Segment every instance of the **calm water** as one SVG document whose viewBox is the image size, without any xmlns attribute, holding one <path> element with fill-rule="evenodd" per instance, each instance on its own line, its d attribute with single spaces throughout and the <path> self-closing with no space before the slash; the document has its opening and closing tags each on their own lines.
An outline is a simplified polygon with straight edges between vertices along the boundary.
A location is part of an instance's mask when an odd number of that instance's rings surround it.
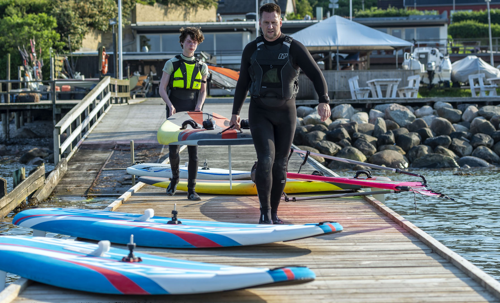
<svg viewBox="0 0 500 303">
<path fill-rule="evenodd" d="M 500 281 L 500 193 L 498 189 L 500 169 L 489 170 L 469 170 L 470 175 L 454 175 L 452 170 L 411 170 L 425 176 L 431 188 L 438 192 L 444 193 L 457 201 L 453 201 L 446 199 L 434 198 L 417 195 L 417 208 L 415 213 L 413 194 L 407 193 L 392 195 L 387 195 L 385 204 L 398 213 L 448 247 Z M 398 175 L 386 175 L 395 180 L 415 180 L 415 178 Z"/>
</svg>

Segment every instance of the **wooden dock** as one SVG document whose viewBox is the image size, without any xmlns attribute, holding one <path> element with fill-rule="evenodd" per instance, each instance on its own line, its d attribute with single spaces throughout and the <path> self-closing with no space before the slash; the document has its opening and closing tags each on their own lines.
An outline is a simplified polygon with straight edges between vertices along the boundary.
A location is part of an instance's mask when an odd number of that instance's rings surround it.
<svg viewBox="0 0 500 303">
<path fill-rule="evenodd" d="M 214 249 L 172 249 L 138 248 L 139 251 L 168 257 L 229 265 L 272 268 L 288 265 L 306 265 L 315 272 L 316 278 L 313 282 L 297 285 L 264 287 L 210 294 L 174 296 L 119 296 L 95 294 L 73 291 L 32 282 L 24 291 L 18 294 L 14 291 L 14 302 L 250 302 L 488 302 L 500 302 L 500 283 L 432 238 L 378 201 L 369 198 L 357 198 L 327 199 L 293 202 L 281 202 L 279 215 L 286 223 L 295 224 L 311 223 L 330 220 L 339 222 L 344 228 L 344 232 L 287 242 L 245 247 Z M 145 209 L 153 208 L 157 216 L 169 216 L 176 203 L 180 218 L 245 223 L 256 223 L 259 215 L 259 203 L 257 197 L 202 195 L 202 201 L 188 201 L 185 193 L 179 191 L 174 197 L 165 196 L 165 189 L 144 186 L 135 193 L 114 203 L 118 212 L 143 213 Z M 210 166 L 227 168 L 227 147 L 200 147 L 199 156 L 201 163 L 206 158 Z M 232 147 L 233 169 L 249 169 L 255 158 L 253 148 L 248 146 Z M 205 111 L 213 110 L 226 115 L 231 105 L 206 105 Z M 302 161 L 296 154 L 290 163 L 289 170 L 295 172 Z M 108 141 L 110 137 L 101 129 L 100 135 L 95 135 L 94 140 Z M 317 169 L 309 164 L 301 170 L 306 173 Z M 28 284 L 21 282 L 10 289 L 17 289 Z M 409 207 L 414 196 L 408 195 Z M 181 156 L 181 161 L 186 161 L 185 151 Z M 146 139 L 150 131 L 143 130 Z M 113 115 L 109 114 L 104 121 Z M 125 248 L 119 245 L 112 246 Z"/>
</svg>

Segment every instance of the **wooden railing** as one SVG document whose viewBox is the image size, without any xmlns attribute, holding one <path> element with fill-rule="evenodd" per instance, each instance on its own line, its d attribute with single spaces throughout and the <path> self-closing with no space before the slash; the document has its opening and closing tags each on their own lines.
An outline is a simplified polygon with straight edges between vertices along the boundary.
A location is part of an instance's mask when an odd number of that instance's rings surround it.
<svg viewBox="0 0 500 303">
<path fill-rule="evenodd" d="M 9 193 L 6 192 L 5 180 L 0 180 L 0 182 L 4 187 L 1 191 L 5 196 L 0 197 L 0 219 L 2 219 L 24 202 L 26 202 L 26 198 L 34 192 L 43 187 L 45 180 L 45 166 L 41 165 L 33 172 L 32 172 L 28 178 L 22 178 L 22 182 L 16 185 L 13 190 Z"/>
<path fill-rule="evenodd" d="M 105 77 L 84 99 L 69 112 L 54 126 L 54 163 L 57 164 L 63 158 L 70 159 L 76 150 L 109 110 L 113 103 L 126 103 L 130 97 L 128 80 L 118 80 Z"/>
</svg>

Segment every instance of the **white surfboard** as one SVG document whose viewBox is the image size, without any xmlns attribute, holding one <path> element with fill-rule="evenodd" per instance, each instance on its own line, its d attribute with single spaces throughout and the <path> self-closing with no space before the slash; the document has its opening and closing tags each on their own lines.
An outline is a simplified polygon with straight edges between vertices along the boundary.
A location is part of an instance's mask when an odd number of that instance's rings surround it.
<svg viewBox="0 0 500 303">
<path fill-rule="evenodd" d="M 141 176 L 139 177 L 145 176 L 154 177 L 171 178 L 172 176 L 170 165 L 157 163 L 144 163 L 142 164 L 137 164 L 127 168 L 127 173 L 132 175 Z M 229 170 L 225 169 L 213 168 L 198 167 L 197 179 L 204 180 L 229 180 Z M 231 170 L 232 180 L 250 180 L 250 171 Z M 187 165 L 180 165 L 180 179 L 188 179 L 188 169 Z"/>
</svg>

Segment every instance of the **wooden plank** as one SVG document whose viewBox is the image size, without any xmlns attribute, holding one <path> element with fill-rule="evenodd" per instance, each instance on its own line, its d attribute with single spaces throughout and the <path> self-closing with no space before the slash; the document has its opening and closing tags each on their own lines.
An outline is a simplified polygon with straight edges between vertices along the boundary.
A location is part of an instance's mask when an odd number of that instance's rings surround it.
<svg viewBox="0 0 500 303">
<path fill-rule="evenodd" d="M 20 184 L 9 193 L 0 200 L 0 216 L 2 219 L 18 206 L 20 203 L 24 202 L 29 195 L 38 189 L 44 184 L 45 176 L 45 166 L 41 165 L 27 178 Z"/>
<path fill-rule="evenodd" d="M 31 281 L 24 278 L 20 278 L 12 283 L 8 286 L 2 291 L 0 293 L 0 302 L 4 303 L 8 303 L 12 302 L 17 298 L 19 294 L 25 290 L 31 282 Z"/>
<path fill-rule="evenodd" d="M 35 192 L 33 196 L 30 199 L 30 204 L 37 205 L 49 197 L 52 192 L 59 182 L 63 177 L 67 171 L 67 161 L 65 158 L 60 161 L 46 179 L 43 186 Z"/>
</svg>

